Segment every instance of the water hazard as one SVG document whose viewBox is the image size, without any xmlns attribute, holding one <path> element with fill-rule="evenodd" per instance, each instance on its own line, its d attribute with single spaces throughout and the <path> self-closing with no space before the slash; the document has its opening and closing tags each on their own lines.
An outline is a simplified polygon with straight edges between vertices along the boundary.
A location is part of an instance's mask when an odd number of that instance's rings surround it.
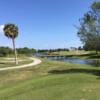
<svg viewBox="0 0 100 100">
<path fill-rule="evenodd" d="M 45 57 L 49 59 L 50 60 L 61 61 L 73 63 L 80 64 L 85 64 L 90 65 L 96 67 L 100 67 L 100 60 L 88 59 L 72 58 L 73 57 L 63 57 L 51 56 L 47 56 L 43 54 L 36 53 L 35 55 L 34 53 L 34 56 L 41 57 Z"/>
<path fill-rule="evenodd" d="M 51 60 L 61 61 L 73 63 L 80 64 L 85 64 L 94 66 L 99 67 L 100 65 L 100 60 L 96 60 L 88 59 L 83 59 L 75 58 L 67 57 L 63 58 L 57 57 L 46 57 Z"/>
</svg>

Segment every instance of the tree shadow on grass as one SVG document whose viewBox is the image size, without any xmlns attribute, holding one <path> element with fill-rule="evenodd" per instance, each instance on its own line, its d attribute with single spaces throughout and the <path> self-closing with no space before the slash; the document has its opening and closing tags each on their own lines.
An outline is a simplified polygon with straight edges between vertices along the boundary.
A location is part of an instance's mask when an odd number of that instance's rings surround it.
<svg viewBox="0 0 100 100">
<path fill-rule="evenodd" d="M 88 54 L 76 55 L 78 57 L 86 57 L 91 59 L 95 59 L 100 58 L 100 54 L 93 53 L 89 53 L 91 54 Z"/>
<path fill-rule="evenodd" d="M 47 73 L 56 74 L 64 74 L 77 73 L 81 73 L 90 74 L 98 76 L 100 76 L 100 70 L 92 69 L 84 69 L 74 68 L 70 68 L 72 69 L 69 69 L 59 70 L 60 69 L 56 70 L 58 69 L 52 70 L 51 70 Z"/>
<path fill-rule="evenodd" d="M 100 58 L 100 55 L 93 55 L 88 58 L 90 58 L 95 59 Z"/>
<path fill-rule="evenodd" d="M 0 64 L 4 64 L 6 63 L 0 62 Z"/>
</svg>

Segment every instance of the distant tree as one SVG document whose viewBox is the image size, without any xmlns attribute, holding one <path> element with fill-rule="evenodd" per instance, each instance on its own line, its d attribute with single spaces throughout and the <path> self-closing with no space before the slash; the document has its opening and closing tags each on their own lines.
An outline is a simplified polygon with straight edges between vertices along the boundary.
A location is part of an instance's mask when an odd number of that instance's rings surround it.
<svg viewBox="0 0 100 100">
<path fill-rule="evenodd" d="M 15 63 L 18 64 L 17 55 L 16 49 L 15 46 L 15 39 L 18 35 L 18 28 L 15 24 L 9 23 L 7 24 L 5 24 L 4 29 L 3 29 L 6 37 L 11 38 L 13 43 L 13 47 L 15 54 Z"/>
<path fill-rule="evenodd" d="M 27 54 L 27 55 L 31 54 L 36 53 L 36 50 L 32 48 L 32 49 L 25 47 L 23 48 L 17 48 L 17 52 L 20 54 Z"/>
<path fill-rule="evenodd" d="M 83 43 L 84 44 L 84 48 L 88 50 L 96 50 L 96 54 L 99 49 L 100 51 L 100 2 L 94 2 L 91 6 L 91 10 L 86 13 L 83 18 L 79 20 L 80 22 L 80 27 L 78 27 L 78 32 L 77 33 L 80 38 L 80 39 Z"/>
<path fill-rule="evenodd" d="M 69 51 L 69 49 L 65 48 L 60 48 L 56 49 L 45 49 L 37 50 L 39 54 L 40 53 L 47 54 L 51 54 L 56 52 L 65 51 Z"/>
<path fill-rule="evenodd" d="M 8 47 L 0 47 L 0 56 L 6 56 L 10 54 L 12 54 L 12 49 Z"/>
<path fill-rule="evenodd" d="M 80 46 L 79 45 L 78 50 L 82 50 L 84 49 Z"/>
<path fill-rule="evenodd" d="M 36 51 L 33 47 L 31 50 L 32 55 L 34 53 L 36 53 Z"/>
</svg>

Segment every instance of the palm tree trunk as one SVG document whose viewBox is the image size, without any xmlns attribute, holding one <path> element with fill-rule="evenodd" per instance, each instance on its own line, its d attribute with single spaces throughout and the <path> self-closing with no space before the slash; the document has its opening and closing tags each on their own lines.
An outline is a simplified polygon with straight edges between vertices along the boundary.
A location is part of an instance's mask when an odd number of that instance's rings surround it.
<svg viewBox="0 0 100 100">
<path fill-rule="evenodd" d="M 16 66 L 18 64 L 17 55 L 17 53 L 15 45 L 15 39 L 13 38 L 12 37 L 13 47 L 15 55 L 15 60 Z"/>
</svg>

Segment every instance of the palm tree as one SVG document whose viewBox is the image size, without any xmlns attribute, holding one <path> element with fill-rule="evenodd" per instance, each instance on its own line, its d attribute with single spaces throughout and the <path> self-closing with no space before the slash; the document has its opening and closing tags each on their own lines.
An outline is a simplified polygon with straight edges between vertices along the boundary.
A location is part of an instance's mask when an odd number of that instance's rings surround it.
<svg viewBox="0 0 100 100">
<path fill-rule="evenodd" d="M 12 39 L 13 47 L 15 54 L 15 63 L 18 64 L 17 55 L 16 49 L 15 46 L 15 39 L 18 35 L 18 28 L 15 24 L 9 23 L 7 24 L 5 24 L 4 27 L 3 31 L 4 31 L 5 36 L 11 39 Z"/>
</svg>

